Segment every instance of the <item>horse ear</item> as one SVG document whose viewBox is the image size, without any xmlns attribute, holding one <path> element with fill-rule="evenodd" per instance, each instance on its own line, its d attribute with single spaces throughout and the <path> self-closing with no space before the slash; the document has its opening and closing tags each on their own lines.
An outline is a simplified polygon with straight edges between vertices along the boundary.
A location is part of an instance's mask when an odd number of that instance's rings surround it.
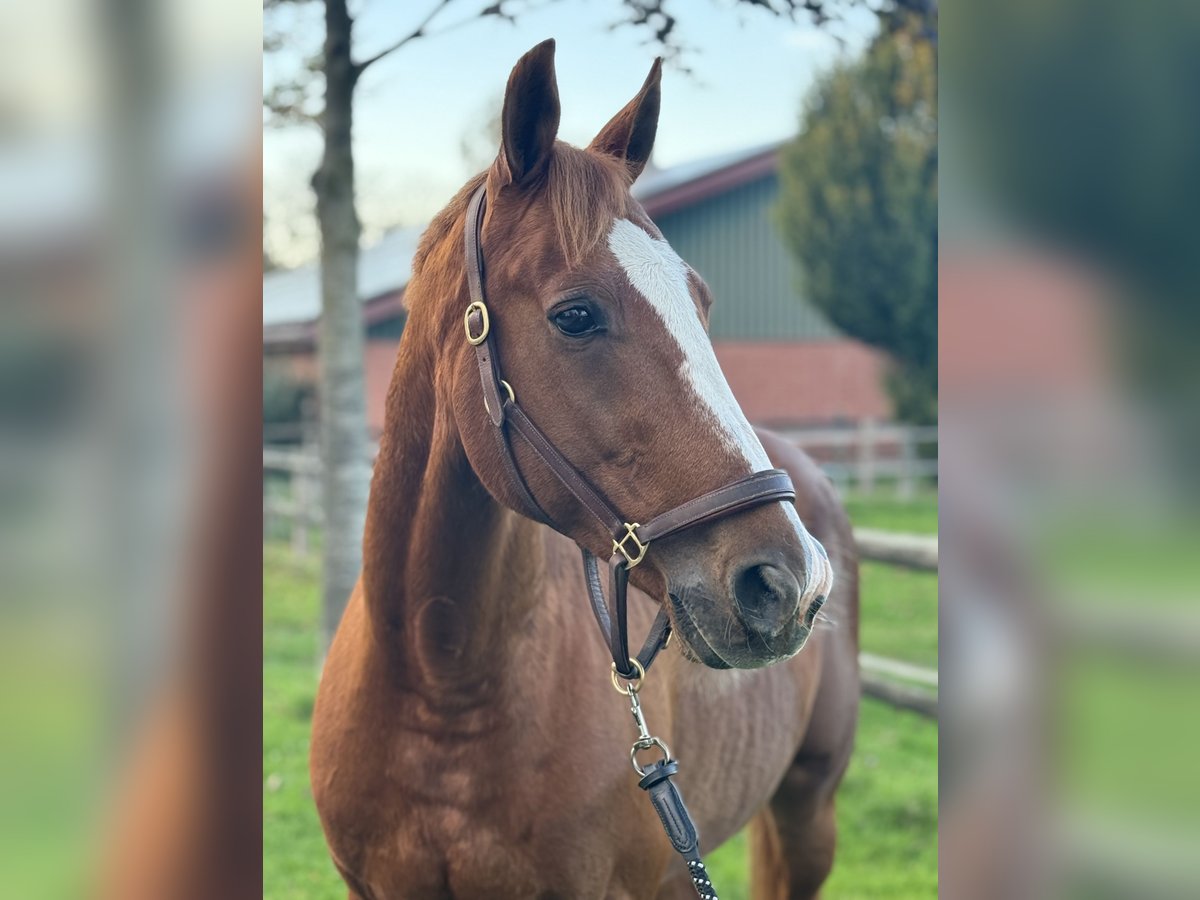
<svg viewBox="0 0 1200 900">
<path fill-rule="evenodd" d="M 634 180 L 640 175 L 651 154 L 656 134 L 660 108 L 661 90 L 661 69 L 662 61 L 659 57 L 654 63 L 640 91 L 599 133 L 588 148 L 624 160 Z"/>
<path fill-rule="evenodd" d="M 508 80 L 502 114 L 502 145 L 497 164 L 503 183 L 526 184 L 539 176 L 547 163 L 559 127 L 560 108 L 554 64 L 555 40 L 549 39 L 533 47 L 517 62 Z"/>
</svg>

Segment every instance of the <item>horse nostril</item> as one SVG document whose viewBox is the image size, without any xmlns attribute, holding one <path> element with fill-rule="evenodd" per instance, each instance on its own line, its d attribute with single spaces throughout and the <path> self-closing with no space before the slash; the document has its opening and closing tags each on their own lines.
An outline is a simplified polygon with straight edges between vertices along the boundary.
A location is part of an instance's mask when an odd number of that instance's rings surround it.
<svg viewBox="0 0 1200 900">
<path fill-rule="evenodd" d="M 734 579 L 734 597 L 748 630 L 769 638 L 780 632 L 787 623 L 796 617 L 801 588 L 795 576 L 785 569 L 769 564 L 760 564 L 744 568 Z"/>
</svg>

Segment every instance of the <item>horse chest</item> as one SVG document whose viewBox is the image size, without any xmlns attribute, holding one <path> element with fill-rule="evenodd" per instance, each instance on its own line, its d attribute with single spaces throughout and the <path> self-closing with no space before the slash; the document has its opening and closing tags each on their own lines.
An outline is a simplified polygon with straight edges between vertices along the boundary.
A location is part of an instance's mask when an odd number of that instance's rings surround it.
<svg viewBox="0 0 1200 900">
<path fill-rule="evenodd" d="M 359 880 L 367 896 L 394 898 L 555 897 L 602 898 L 610 895 L 608 886 L 617 871 L 643 870 L 645 849 L 620 850 L 609 835 L 612 823 L 624 821 L 646 801 L 630 780 L 626 751 L 620 741 L 610 749 L 585 742 L 533 740 L 539 734 L 566 727 L 564 722 L 544 723 L 532 717 L 467 739 L 451 739 L 401 728 L 382 733 L 344 724 L 335 731 L 342 736 L 341 759 L 354 758 L 357 764 L 320 767 L 320 805 L 329 843 L 344 873 Z M 381 725 L 391 718 L 383 714 L 372 720 Z"/>
<path fill-rule="evenodd" d="M 364 856 L 364 879 L 377 897 L 432 898 L 600 898 L 622 894 L 611 890 L 613 878 L 626 870 L 646 872 L 651 880 L 658 861 L 641 847 L 615 854 L 613 844 L 595 840 L 598 832 L 607 832 L 609 823 L 628 818 L 618 786 L 601 790 L 603 778 L 589 778 L 566 762 L 542 761 L 517 770 L 480 763 L 471 773 L 430 767 L 418 788 L 415 781 L 393 787 L 391 828 L 375 832 L 372 849 Z M 464 791 L 446 790 L 448 784 L 460 785 Z"/>
</svg>

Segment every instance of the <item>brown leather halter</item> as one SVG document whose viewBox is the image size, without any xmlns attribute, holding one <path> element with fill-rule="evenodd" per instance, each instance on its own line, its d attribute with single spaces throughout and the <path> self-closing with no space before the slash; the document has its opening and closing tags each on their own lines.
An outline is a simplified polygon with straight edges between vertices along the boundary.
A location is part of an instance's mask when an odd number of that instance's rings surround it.
<svg viewBox="0 0 1200 900">
<path fill-rule="evenodd" d="M 523 477 L 510 442 L 510 430 L 520 435 L 536 456 L 612 537 L 613 552 L 610 560 L 615 610 L 615 628 L 604 596 L 596 556 L 582 547 L 586 583 L 593 612 L 612 653 L 615 674 L 627 680 L 639 679 L 668 640 L 672 626 L 664 603 L 646 640 L 636 659 L 629 656 L 627 629 L 627 594 L 629 570 L 642 561 L 652 541 L 765 503 L 795 500 L 795 491 L 789 475 L 779 468 L 756 472 L 657 515 L 646 524 L 627 521 L 598 490 L 566 458 L 522 410 L 510 385 L 501 378 L 494 339 L 495 328 L 485 301 L 484 285 L 485 271 L 481 237 L 486 198 L 485 187 L 478 188 L 467 208 L 465 231 L 466 262 L 470 300 L 464 318 L 467 341 L 475 348 L 485 405 L 508 476 L 526 516 L 560 531 L 536 500 Z"/>
</svg>

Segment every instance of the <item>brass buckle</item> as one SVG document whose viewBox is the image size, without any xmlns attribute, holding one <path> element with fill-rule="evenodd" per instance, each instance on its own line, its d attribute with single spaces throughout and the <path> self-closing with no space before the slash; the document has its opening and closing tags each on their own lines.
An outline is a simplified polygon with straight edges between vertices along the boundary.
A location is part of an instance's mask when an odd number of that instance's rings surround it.
<svg viewBox="0 0 1200 900">
<path fill-rule="evenodd" d="M 468 306 L 464 315 L 464 325 L 468 342 L 474 347 L 486 341 L 490 331 L 490 323 L 488 311 L 486 305 L 479 301 L 474 301 Z M 471 331 L 470 315 L 474 309 L 478 309 L 482 318 L 482 329 L 478 335 L 473 335 Z"/>
<path fill-rule="evenodd" d="M 613 544 L 614 552 L 619 552 L 624 556 L 627 563 L 627 568 L 631 569 L 640 563 L 644 557 L 649 546 L 649 541 L 643 544 L 637 537 L 635 531 L 640 527 L 639 523 L 624 523 L 626 534 L 618 540 L 614 539 Z M 636 556 L 632 555 L 625 545 L 631 539 L 635 545 Z"/>
</svg>

